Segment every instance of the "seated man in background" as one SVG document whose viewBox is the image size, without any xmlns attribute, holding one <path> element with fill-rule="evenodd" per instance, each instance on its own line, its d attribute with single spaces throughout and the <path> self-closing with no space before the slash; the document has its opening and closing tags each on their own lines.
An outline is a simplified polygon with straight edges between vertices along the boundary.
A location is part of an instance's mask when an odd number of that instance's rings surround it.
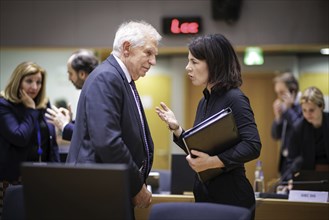
<svg viewBox="0 0 329 220">
<path fill-rule="evenodd" d="M 73 53 L 68 60 L 67 65 L 67 70 L 69 79 L 76 88 L 80 90 L 84 84 L 85 81 L 89 75 L 95 68 L 99 63 L 98 59 L 94 55 L 92 51 L 82 49 Z M 72 121 L 72 114 L 70 104 L 67 109 L 62 107 L 58 108 L 56 106 L 52 106 L 52 109 L 48 108 L 46 115 L 48 122 L 53 124 L 62 132 L 62 136 L 63 140 L 70 141 L 72 137 L 74 125 L 74 121 Z"/>
</svg>

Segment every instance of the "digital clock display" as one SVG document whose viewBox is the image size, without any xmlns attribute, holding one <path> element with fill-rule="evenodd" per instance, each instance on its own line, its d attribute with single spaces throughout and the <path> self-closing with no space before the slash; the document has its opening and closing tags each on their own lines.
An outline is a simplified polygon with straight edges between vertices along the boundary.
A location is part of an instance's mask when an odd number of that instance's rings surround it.
<svg viewBox="0 0 329 220">
<path fill-rule="evenodd" d="M 166 17 L 164 18 L 163 19 L 163 33 L 167 35 L 189 35 L 200 34 L 202 30 L 202 22 L 201 17 Z"/>
</svg>

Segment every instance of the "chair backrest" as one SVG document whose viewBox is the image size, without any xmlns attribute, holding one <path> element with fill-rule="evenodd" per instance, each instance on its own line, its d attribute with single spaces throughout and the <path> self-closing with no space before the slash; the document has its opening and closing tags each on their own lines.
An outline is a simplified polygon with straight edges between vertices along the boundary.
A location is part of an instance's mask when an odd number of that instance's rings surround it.
<svg viewBox="0 0 329 220">
<path fill-rule="evenodd" d="M 192 192 L 196 173 L 191 168 L 186 160 L 186 155 L 184 154 L 172 154 L 171 163 L 171 184 L 170 188 L 171 190 L 171 194 L 183 194 L 186 192 Z"/>
<path fill-rule="evenodd" d="M 170 193 L 171 189 L 171 171 L 169 170 L 158 170 L 158 171 L 160 174 L 160 193 L 164 192 L 167 193 L 167 192 Z"/>
<path fill-rule="evenodd" d="M 220 204 L 210 203 L 200 203 L 178 202 L 171 202 L 167 203 L 162 203 L 156 204 L 151 207 L 151 211 L 149 216 L 149 220 L 159 220 L 157 219 L 166 220 L 182 220 L 186 219 L 191 220 L 198 220 L 202 219 L 213 220 L 221 220 L 219 219 L 228 220 L 249 220 L 251 215 L 249 210 L 246 208 L 234 206 Z"/>
<path fill-rule="evenodd" d="M 46 219 L 58 219 L 62 220 L 67 219 L 73 219 L 86 220 L 95 219 L 113 219 L 132 220 L 132 215 L 131 198 L 130 198 L 128 168 L 125 164 L 79 164 L 73 165 L 69 164 L 49 163 L 30 163 L 26 162 L 21 166 L 24 197 L 26 212 L 26 216 L 28 220 L 44 220 L 46 215 Z"/>
<path fill-rule="evenodd" d="M 171 172 L 170 170 L 154 169 L 149 175 L 146 182 L 149 185 L 151 185 L 153 194 L 170 194 L 171 190 Z"/>
<path fill-rule="evenodd" d="M 25 213 L 25 209 L 23 195 L 23 189 L 22 185 L 10 185 L 6 190 L 5 192 L 3 204 L 3 209 L 2 220 L 22 220 L 26 219 Z"/>
</svg>

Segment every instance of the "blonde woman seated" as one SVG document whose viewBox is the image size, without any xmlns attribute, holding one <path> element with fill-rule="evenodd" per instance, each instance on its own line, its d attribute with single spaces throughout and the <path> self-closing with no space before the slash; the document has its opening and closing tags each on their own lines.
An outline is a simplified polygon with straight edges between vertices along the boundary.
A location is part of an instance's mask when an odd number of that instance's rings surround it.
<svg viewBox="0 0 329 220">
<path fill-rule="evenodd" d="M 290 165 L 298 157 L 302 157 L 302 161 L 300 165 L 299 170 L 329 171 L 329 113 L 324 111 L 325 104 L 322 92 L 317 87 L 308 87 L 303 93 L 300 102 L 304 118 L 294 125 L 293 135 L 290 144 L 289 159 Z"/>
</svg>

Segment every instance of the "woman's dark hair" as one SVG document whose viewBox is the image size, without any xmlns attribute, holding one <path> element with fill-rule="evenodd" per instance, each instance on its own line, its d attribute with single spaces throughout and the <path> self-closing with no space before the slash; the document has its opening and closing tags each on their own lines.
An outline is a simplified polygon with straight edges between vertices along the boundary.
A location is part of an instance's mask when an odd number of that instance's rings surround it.
<svg viewBox="0 0 329 220">
<path fill-rule="evenodd" d="M 200 60 L 205 60 L 208 66 L 209 76 L 208 83 L 213 83 L 214 85 L 212 89 L 214 91 L 228 90 L 232 88 L 236 88 L 242 86 L 241 69 L 240 64 L 236 54 L 231 44 L 223 35 L 219 34 L 211 34 L 207 35 L 201 36 L 195 38 L 188 44 L 188 48 L 192 55 L 196 58 Z"/>
<path fill-rule="evenodd" d="M 92 72 L 95 69 L 99 62 L 97 58 L 90 52 L 88 51 L 81 50 L 77 52 L 76 52 L 74 57 L 71 62 L 71 65 L 73 69 L 77 72 L 81 71 L 80 70 L 84 71 L 88 74 Z"/>
</svg>

